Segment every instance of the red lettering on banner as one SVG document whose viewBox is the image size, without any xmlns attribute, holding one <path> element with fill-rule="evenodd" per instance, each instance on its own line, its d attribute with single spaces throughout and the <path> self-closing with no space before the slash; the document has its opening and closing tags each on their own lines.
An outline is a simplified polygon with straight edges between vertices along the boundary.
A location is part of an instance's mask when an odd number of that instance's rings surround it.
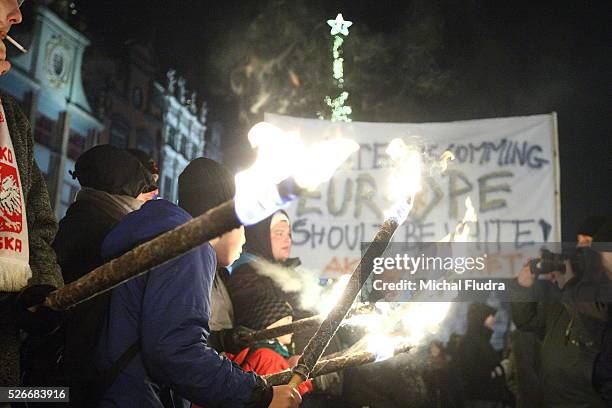
<svg viewBox="0 0 612 408">
<path fill-rule="evenodd" d="M 5 121 L 4 116 L 2 112 L 0 112 L 0 123 L 3 123 Z"/>
<path fill-rule="evenodd" d="M 345 256 L 341 261 L 338 257 L 333 257 L 330 261 L 325 267 L 323 272 L 323 276 L 331 278 L 334 278 L 345 274 L 352 273 L 358 264 L 360 260 L 359 258 L 355 259 L 351 259 Z"/>
</svg>

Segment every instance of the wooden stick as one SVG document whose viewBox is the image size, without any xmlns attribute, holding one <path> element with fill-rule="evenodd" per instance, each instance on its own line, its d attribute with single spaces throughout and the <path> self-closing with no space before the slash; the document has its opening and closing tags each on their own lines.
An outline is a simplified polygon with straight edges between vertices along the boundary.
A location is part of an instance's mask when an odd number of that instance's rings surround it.
<svg viewBox="0 0 612 408">
<path fill-rule="evenodd" d="M 55 310 L 65 310 L 107 291 L 168 261 L 186 252 L 242 225 L 235 212 L 234 200 L 229 200 L 186 223 L 160 235 L 153 239 L 138 246 L 117 258 L 97 268 L 91 272 L 75 281 L 49 294 L 45 301 L 44 305 Z"/>
<path fill-rule="evenodd" d="M 352 353 L 335 357 L 330 357 L 317 363 L 310 375 L 311 378 L 327 374 L 349 368 L 376 362 L 376 354 L 366 351 L 360 351 L 362 352 Z M 277 373 L 264 376 L 268 384 L 273 385 L 281 385 L 291 381 L 293 375 L 291 370 L 285 370 Z M 395 350 L 394 355 L 409 351 L 413 347 L 406 345 L 400 347 Z"/>
<path fill-rule="evenodd" d="M 353 272 L 341 297 L 307 345 L 298 363 L 292 370 L 293 374 L 289 383 L 294 388 L 307 379 L 314 369 L 318 361 L 352 306 L 363 285 L 369 277 L 372 271 L 374 258 L 381 256 L 385 250 L 399 224 L 395 218 L 388 218 L 380 228 L 357 266 Z"/>
<path fill-rule="evenodd" d="M 285 325 L 279 326 L 273 328 L 265 329 L 253 332 L 241 339 L 244 341 L 250 343 L 262 340 L 272 339 L 281 336 L 288 334 L 300 332 L 315 328 L 319 326 L 323 316 L 319 315 L 314 316 L 302 319 L 296 321 Z"/>
</svg>

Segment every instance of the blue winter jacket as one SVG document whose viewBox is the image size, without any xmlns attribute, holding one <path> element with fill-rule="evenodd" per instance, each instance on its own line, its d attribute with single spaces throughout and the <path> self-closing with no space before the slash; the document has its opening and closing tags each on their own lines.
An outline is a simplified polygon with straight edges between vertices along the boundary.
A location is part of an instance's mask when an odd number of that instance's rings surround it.
<svg viewBox="0 0 612 408">
<path fill-rule="evenodd" d="M 209 331 L 208 322 L 210 315 L 210 293 L 216 266 L 216 256 L 210 244 L 206 243 L 173 260 L 151 270 L 147 273 L 119 286 L 112 291 L 110 307 L 96 351 L 96 362 L 99 369 L 107 369 L 139 338 L 142 349 L 117 378 L 100 402 L 100 407 L 163 407 L 158 395 L 160 386 L 168 386 L 180 397 L 206 407 L 243 407 L 249 400 L 256 383 L 256 375 L 244 372 L 207 346 Z M 140 244 L 193 218 L 181 208 L 165 200 L 148 201 L 142 208 L 127 215 L 107 236 L 102 247 L 102 256 L 106 259 L 113 258 Z"/>
</svg>

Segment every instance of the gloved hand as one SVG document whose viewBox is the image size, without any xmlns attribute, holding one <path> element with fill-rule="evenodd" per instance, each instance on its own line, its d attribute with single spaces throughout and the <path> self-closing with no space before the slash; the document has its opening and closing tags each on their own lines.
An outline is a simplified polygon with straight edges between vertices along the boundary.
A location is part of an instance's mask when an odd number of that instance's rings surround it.
<svg viewBox="0 0 612 408">
<path fill-rule="evenodd" d="M 225 329 L 218 331 L 212 331 L 209 336 L 208 341 L 208 345 L 213 348 L 218 352 L 228 352 L 233 354 L 237 354 L 242 350 L 246 348 L 249 344 L 241 339 L 254 331 L 243 326 L 238 326 L 230 329 Z"/>
<path fill-rule="evenodd" d="M 30 334 L 40 335 L 49 334 L 58 328 L 63 318 L 63 313 L 56 311 L 44 306 L 38 306 L 34 312 L 28 309 L 33 306 L 39 305 L 43 303 L 48 294 L 57 288 L 50 285 L 36 285 L 28 287 L 21 292 L 15 301 L 13 314 L 16 326 Z"/>
</svg>

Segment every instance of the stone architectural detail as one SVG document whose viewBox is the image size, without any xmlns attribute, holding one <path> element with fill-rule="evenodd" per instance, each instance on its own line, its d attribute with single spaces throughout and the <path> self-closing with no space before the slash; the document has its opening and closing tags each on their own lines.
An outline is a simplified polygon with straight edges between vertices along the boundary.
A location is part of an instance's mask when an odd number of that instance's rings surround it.
<svg viewBox="0 0 612 408">
<path fill-rule="evenodd" d="M 18 38 L 32 38 L 26 45 L 30 52 L 10 59 L 14 66 L 7 75 L 0 77 L 0 88 L 18 99 L 31 120 L 35 142 L 35 157 L 46 179 L 56 216 L 60 219 L 74 199 L 80 185 L 68 173 L 74 166 L 75 161 L 83 151 L 97 144 L 108 143 L 124 148 L 138 148 L 147 152 L 158 162 L 160 169 L 160 193 L 162 197 L 176 202 L 178 176 L 191 159 L 204 155 L 207 110 L 205 103 L 198 109 L 195 89 L 188 93 L 186 79 L 177 76 L 175 69 L 168 70 L 164 86 L 156 81 L 157 71 L 150 47 L 135 41 L 130 41 L 113 56 L 94 46 L 88 48 L 87 61 L 83 61 L 84 50 L 91 44 L 88 39 L 47 7 L 39 6 L 35 12 L 35 23 L 31 32 L 24 34 Z"/>
</svg>

